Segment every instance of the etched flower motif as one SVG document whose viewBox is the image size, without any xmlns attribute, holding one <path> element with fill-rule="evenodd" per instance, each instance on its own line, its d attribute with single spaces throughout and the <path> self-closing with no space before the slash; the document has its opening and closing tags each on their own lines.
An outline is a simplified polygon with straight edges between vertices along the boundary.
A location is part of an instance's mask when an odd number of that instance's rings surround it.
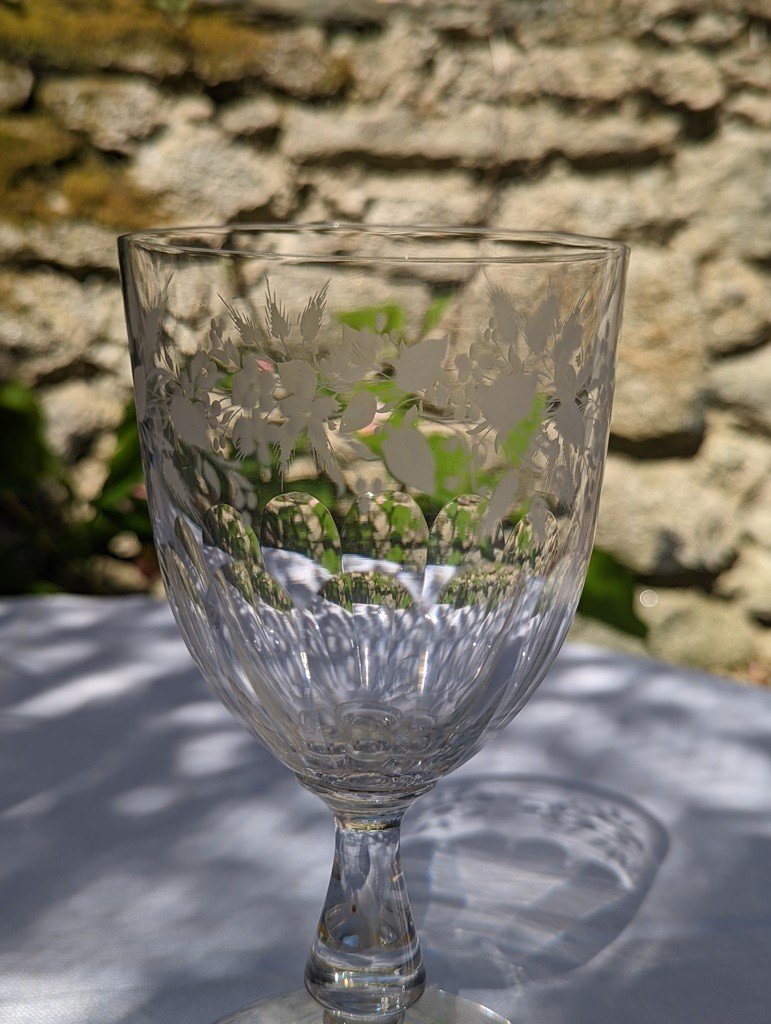
<svg viewBox="0 0 771 1024">
<path fill-rule="evenodd" d="M 326 310 L 328 284 L 312 295 L 299 315 L 293 314 L 268 282 L 262 315 L 244 312 L 225 302 L 226 314 L 210 323 L 208 347 L 184 363 L 161 351 L 152 374 L 139 367 L 149 396 L 142 413 L 165 417 L 173 443 L 183 442 L 199 460 L 208 451 L 229 462 L 223 471 L 231 478 L 231 491 L 249 494 L 248 482 L 237 483 L 239 461 L 250 457 L 266 468 L 277 459 L 283 473 L 303 445 L 321 469 L 341 490 L 360 476 L 350 473 L 344 478 L 341 450 L 379 459 L 393 482 L 431 496 L 456 491 L 457 481 L 485 475 L 492 454 L 505 456 L 507 467 L 487 490 L 486 527 L 503 516 L 522 490 L 538 479 L 566 506 L 574 501 L 598 392 L 582 344 L 586 329 L 579 304 L 561 321 L 559 298 L 548 292 L 534 312 L 524 316 L 504 289 L 492 284 L 489 289 L 490 315 L 468 352 L 450 355 L 449 340 L 437 331 L 409 343 L 401 334 L 387 333 L 388 317 L 347 322 L 342 314 L 337 341 L 320 340 L 321 324 L 330 323 Z M 471 442 L 460 452 L 445 428 L 460 423 Z M 214 477 L 202 463 L 201 471 L 208 481 Z"/>
</svg>

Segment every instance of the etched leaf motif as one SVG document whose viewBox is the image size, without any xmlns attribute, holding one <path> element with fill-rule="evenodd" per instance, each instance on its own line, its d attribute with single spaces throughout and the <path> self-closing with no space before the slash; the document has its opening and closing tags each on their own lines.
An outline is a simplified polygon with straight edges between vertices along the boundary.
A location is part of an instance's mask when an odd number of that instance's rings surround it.
<svg viewBox="0 0 771 1024">
<path fill-rule="evenodd" d="M 253 352 L 249 352 L 244 355 L 241 368 L 233 375 L 232 386 L 232 399 L 234 404 L 246 409 L 259 408 L 270 408 L 274 404 L 272 400 L 274 384 L 274 365 L 269 361 L 261 358 Z"/>
<path fill-rule="evenodd" d="M 521 330 L 521 317 L 514 308 L 511 298 L 503 289 L 496 285 L 492 285 L 490 289 L 490 299 L 493 311 L 493 319 L 499 336 L 499 340 L 505 347 L 516 346 Z"/>
<path fill-rule="evenodd" d="M 554 420 L 560 434 L 566 442 L 576 449 L 580 448 L 583 444 L 585 439 L 585 425 L 581 409 L 578 403 L 577 392 L 581 386 L 576 371 L 569 365 L 562 365 L 555 376 L 557 406 L 554 413 Z"/>
<path fill-rule="evenodd" d="M 430 338 L 409 346 L 402 346 L 394 363 L 394 378 L 397 385 L 405 391 L 413 393 L 421 391 L 434 385 L 441 374 L 449 342 L 444 338 Z"/>
<path fill-rule="evenodd" d="M 565 441 L 575 449 L 579 449 L 584 444 L 585 434 L 585 426 L 583 416 L 574 396 L 570 396 L 564 400 L 560 402 L 554 414 L 554 420 L 558 430 Z"/>
<path fill-rule="evenodd" d="M 367 427 L 374 421 L 377 411 L 377 401 L 375 396 L 368 392 L 363 392 L 354 396 L 349 403 L 341 418 L 339 427 L 340 433 L 349 434 Z"/>
<path fill-rule="evenodd" d="M 501 434 L 506 435 L 531 412 L 536 393 L 537 379 L 536 374 L 520 373 L 501 377 L 489 385 L 479 387 L 476 391 L 475 400 L 490 425 Z"/>
<path fill-rule="evenodd" d="M 285 307 L 278 300 L 275 291 L 271 294 L 269 282 L 266 282 L 266 296 L 265 309 L 269 330 L 275 339 L 284 342 L 291 332 L 291 322 Z"/>
<path fill-rule="evenodd" d="M 382 444 L 385 461 L 389 472 L 400 482 L 428 494 L 434 493 L 436 484 L 436 471 L 434 457 L 427 440 L 419 430 L 410 426 L 403 426 L 387 432 Z"/>
<path fill-rule="evenodd" d="M 481 521 L 482 536 L 490 536 L 498 525 L 502 521 L 517 498 L 520 486 L 520 475 L 517 469 L 511 469 L 502 476 L 495 487 L 489 499 Z"/>
<path fill-rule="evenodd" d="M 244 344 L 248 347 L 258 347 L 262 342 L 261 332 L 250 314 L 239 312 L 235 307 L 220 296 L 220 297 Z"/>
<path fill-rule="evenodd" d="M 172 397 L 169 408 L 169 417 L 179 437 L 187 444 L 208 448 L 210 444 L 207 416 L 203 408 L 184 396 L 181 392 L 177 392 Z"/>
<path fill-rule="evenodd" d="M 242 459 L 253 454 L 257 454 L 259 460 L 263 465 L 270 461 L 270 446 L 280 440 L 279 429 L 277 425 L 270 423 L 257 411 L 240 416 L 231 429 L 231 437 L 238 457 Z"/>
<path fill-rule="evenodd" d="M 365 329 L 357 330 L 343 324 L 342 329 L 342 337 L 340 343 L 332 348 L 329 353 L 319 361 L 319 368 L 327 384 L 334 390 L 343 391 L 349 389 L 373 373 L 380 365 L 379 355 L 384 343 L 381 337 Z"/>
<path fill-rule="evenodd" d="M 369 307 L 327 316 L 328 281 L 296 311 L 290 311 L 267 282 L 264 315 L 255 318 L 225 302 L 228 315 L 209 320 L 205 338 L 192 357 L 172 345 L 156 346 L 153 369 L 135 368 L 140 425 L 148 418 L 162 425 L 166 445 L 155 468 L 186 510 L 195 515 L 171 453 L 182 444 L 188 446 L 186 470 L 207 493 L 209 502 L 225 500 L 240 510 L 256 508 L 253 468 L 238 469 L 234 462 L 254 455 L 260 474 L 286 472 L 294 455 L 311 455 L 319 471 L 340 488 L 359 493 L 388 487 L 386 471 L 403 485 L 448 502 L 461 491 L 480 491 L 488 505 L 478 509 L 489 545 L 504 516 L 523 507 L 537 482 L 562 511 L 574 503 L 577 485 L 589 464 L 585 432 L 597 428 L 601 395 L 582 345 L 588 329 L 582 302 L 574 303 L 562 320 L 559 294 L 548 292 L 533 315 L 525 319 L 502 286 L 488 284 L 488 315 L 466 351 L 449 358 L 449 340 L 437 334 L 408 336 L 405 314 L 398 306 Z M 432 330 L 451 296 L 444 296 L 424 318 L 423 331 Z M 446 431 L 454 424 L 471 443 L 461 450 Z M 339 336 L 320 335 L 322 323 L 336 326 Z M 153 315 L 159 332 L 165 315 L 161 304 Z M 358 471 L 359 459 L 368 461 L 367 473 Z"/>
<path fill-rule="evenodd" d="M 156 352 L 166 312 L 166 300 L 172 277 L 169 277 L 162 291 L 155 302 L 145 313 L 142 325 L 141 337 L 145 356 L 150 357 Z M 130 294 L 134 290 L 128 290 Z"/>
<path fill-rule="evenodd" d="M 572 359 L 582 346 L 583 332 L 580 321 L 580 313 L 579 309 L 573 309 L 560 327 L 555 340 L 554 353 L 555 363 L 560 366 Z"/>
<path fill-rule="evenodd" d="M 317 376 L 313 368 L 301 359 L 296 359 L 277 364 L 277 372 L 281 382 L 291 396 L 301 399 L 311 399 L 315 393 L 317 384 Z"/>
<path fill-rule="evenodd" d="M 301 337 L 305 344 L 311 344 L 318 336 L 326 303 L 327 294 L 330 282 L 328 281 L 316 294 L 311 297 L 301 315 L 299 324 Z"/>
<path fill-rule="evenodd" d="M 541 356 L 545 353 L 549 340 L 554 334 L 559 315 L 559 301 L 555 295 L 549 293 L 541 304 L 536 312 L 526 325 L 524 333 L 526 343 L 534 355 Z"/>
</svg>

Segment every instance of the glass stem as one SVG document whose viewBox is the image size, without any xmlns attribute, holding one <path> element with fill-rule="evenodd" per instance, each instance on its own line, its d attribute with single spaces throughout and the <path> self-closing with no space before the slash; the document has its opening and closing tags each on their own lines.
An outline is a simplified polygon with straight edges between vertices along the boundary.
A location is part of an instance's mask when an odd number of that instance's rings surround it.
<svg viewBox="0 0 771 1024">
<path fill-rule="evenodd" d="M 424 991 L 425 973 L 403 875 L 400 851 L 400 825 L 403 811 L 385 821 L 335 816 L 336 830 L 334 861 L 328 891 L 307 965 L 305 977 L 307 990 L 324 1007 L 326 1024 L 346 1024 L 369 1019 L 382 1024 L 396 1024 L 404 1017 L 404 1012 Z"/>
</svg>

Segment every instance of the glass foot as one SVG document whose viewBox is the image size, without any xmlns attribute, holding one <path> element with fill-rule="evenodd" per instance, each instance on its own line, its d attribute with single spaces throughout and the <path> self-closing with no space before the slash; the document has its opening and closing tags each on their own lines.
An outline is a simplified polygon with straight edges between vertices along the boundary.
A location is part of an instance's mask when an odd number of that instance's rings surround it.
<svg viewBox="0 0 771 1024">
<path fill-rule="evenodd" d="M 405 1024 L 510 1024 L 504 1018 L 483 1006 L 433 987 L 428 987 L 419 1001 L 405 1013 Z M 219 1020 L 216 1024 L 323 1024 L 323 1012 L 317 1003 L 302 989 L 284 995 L 268 997 Z"/>
</svg>

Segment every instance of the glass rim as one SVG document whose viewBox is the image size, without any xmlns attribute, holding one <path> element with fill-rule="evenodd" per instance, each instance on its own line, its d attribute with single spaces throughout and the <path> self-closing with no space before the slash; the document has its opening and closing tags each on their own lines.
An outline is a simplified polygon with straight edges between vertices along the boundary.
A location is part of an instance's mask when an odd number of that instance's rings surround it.
<svg viewBox="0 0 771 1024">
<path fill-rule="evenodd" d="M 347 264 L 365 262 L 387 265 L 432 264 L 504 264 L 508 265 L 613 260 L 628 257 L 629 247 L 622 242 L 604 237 L 562 232 L 511 229 L 492 227 L 446 227 L 434 225 L 367 224 L 337 221 L 293 223 L 254 223 L 153 228 L 123 233 L 117 237 L 120 249 L 138 248 L 171 255 L 198 255 L 232 257 L 280 262 L 321 264 L 334 263 Z M 438 254 L 420 255 L 355 252 L 350 253 L 278 252 L 217 247 L 185 241 L 185 236 L 196 237 L 210 235 L 217 239 L 237 233 L 250 234 L 314 235 L 355 234 L 419 242 L 466 240 L 476 242 L 484 241 L 534 246 L 530 252 L 468 255 Z M 535 251 L 539 247 L 550 247 L 559 251 Z"/>
</svg>

